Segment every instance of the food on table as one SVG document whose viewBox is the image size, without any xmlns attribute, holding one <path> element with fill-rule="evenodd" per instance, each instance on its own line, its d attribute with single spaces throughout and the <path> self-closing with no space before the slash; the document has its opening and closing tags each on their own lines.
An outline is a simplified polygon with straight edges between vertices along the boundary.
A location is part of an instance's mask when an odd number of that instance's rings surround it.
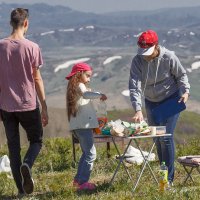
<svg viewBox="0 0 200 200">
<path fill-rule="evenodd" d="M 166 130 L 166 127 L 153 127 L 157 129 L 153 131 L 155 132 L 153 134 L 152 130 L 153 130 L 151 126 L 147 126 L 149 125 L 144 121 L 143 121 L 140 123 L 131 123 L 124 121 L 122 121 L 119 119 L 115 121 L 111 121 L 105 124 L 101 131 L 101 134 L 105 135 L 124 136 L 128 136 L 126 137 L 132 136 L 136 136 L 149 135 L 154 134 L 152 135 L 159 134 L 165 134 Z"/>
</svg>

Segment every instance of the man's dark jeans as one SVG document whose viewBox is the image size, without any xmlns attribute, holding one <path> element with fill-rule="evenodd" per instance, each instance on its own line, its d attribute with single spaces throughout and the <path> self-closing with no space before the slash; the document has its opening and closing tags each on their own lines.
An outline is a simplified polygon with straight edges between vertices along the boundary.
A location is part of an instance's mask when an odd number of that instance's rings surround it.
<svg viewBox="0 0 200 200">
<path fill-rule="evenodd" d="M 36 158 L 39 153 L 42 146 L 42 142 L 43 130 L 41 120 L 40 112 L 39 108 L 35 108 L 37 109 L 31 111 L 17 112 L 8 112 L 1 110 L 1 114 L 6 133 L 8 148 L 9 152 L 10 164 L 12 171 L 13 176 L 17 186 L 19 192 L 23 192 L 22 185 L 22 181 L 20 171 L 20 167 L 22 163 L 21 158 L 20 152 L 21 150 L 20 144 L 19 125 L 20 123 L 25 130 L 30 144 L 27 152 L 24 158 L 23 162 L 28 164 L 31 169 Z"/>
</svg>

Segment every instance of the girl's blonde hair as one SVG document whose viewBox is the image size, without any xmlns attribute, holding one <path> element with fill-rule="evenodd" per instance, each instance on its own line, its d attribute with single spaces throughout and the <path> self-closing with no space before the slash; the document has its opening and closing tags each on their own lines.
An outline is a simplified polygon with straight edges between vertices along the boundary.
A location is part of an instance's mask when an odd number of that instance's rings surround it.
<svg viewBox="0 0 200 200">
<path fill-rule="evenodd" d="M 72 76 L 69 80 L 67 88 L 66 97 L 66 104 L 67 108 L 68 120 L 69 121 L 71 116 L 76 117 L 76 116 L 78 109 L 77 102 L 81 95 L 82 95 L 80 89 L 79 90 L 78 86 L 81 81 L 82 75 L 85 72 L 83 71 L 84 72 L 79 72 Z"/>
</svg>

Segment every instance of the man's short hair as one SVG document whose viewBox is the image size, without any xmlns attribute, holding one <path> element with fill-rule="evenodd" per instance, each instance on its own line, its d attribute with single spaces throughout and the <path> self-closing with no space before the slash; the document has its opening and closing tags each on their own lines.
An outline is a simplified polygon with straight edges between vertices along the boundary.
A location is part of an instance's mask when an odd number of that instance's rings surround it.
<svg viewBox="0 0 200 200">
<path fill-rule="evenodd" d="M 11 13 L 10 18 L 10 22 L 11 26 L 15 29 L 19 27 L 23 26 L 24 21 L 27 19 L 28 19 L 29 15 L 28 9 L 21 8 L 18 8 L 14 9 Z"/>
</svg>

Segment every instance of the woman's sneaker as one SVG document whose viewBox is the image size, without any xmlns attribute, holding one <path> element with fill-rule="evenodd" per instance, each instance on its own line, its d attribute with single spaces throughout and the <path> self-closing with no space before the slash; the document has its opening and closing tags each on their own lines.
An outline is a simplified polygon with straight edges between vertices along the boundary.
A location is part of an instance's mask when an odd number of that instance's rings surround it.
<svg viewBox="0 0 200 200">
<path fill-rule="evenodd" d="M 166 190 L 171 191 L 175 190 L 173 186 L 174 186 L 173 182 L 169 181 L 167 186 Z"/>
<path fill-rule="evenodd" d="M 92 183 L 86 182 L 84 183 L 78 186 L 80 187 L 77 189 L 82 190 L 95 190 L 96 189 L 96 185 Z"/>
<path fill-rule="evenodd" d="M 31 175 L 31 171 L 28 165 L 29 164 L 23 163 L 20 168 L 21 175 L 22 179 L 22 185 L 23 189 L 26 194 L 31 194 L 33 192 L 34 188 L 34 183 Z"/>
</svg>

